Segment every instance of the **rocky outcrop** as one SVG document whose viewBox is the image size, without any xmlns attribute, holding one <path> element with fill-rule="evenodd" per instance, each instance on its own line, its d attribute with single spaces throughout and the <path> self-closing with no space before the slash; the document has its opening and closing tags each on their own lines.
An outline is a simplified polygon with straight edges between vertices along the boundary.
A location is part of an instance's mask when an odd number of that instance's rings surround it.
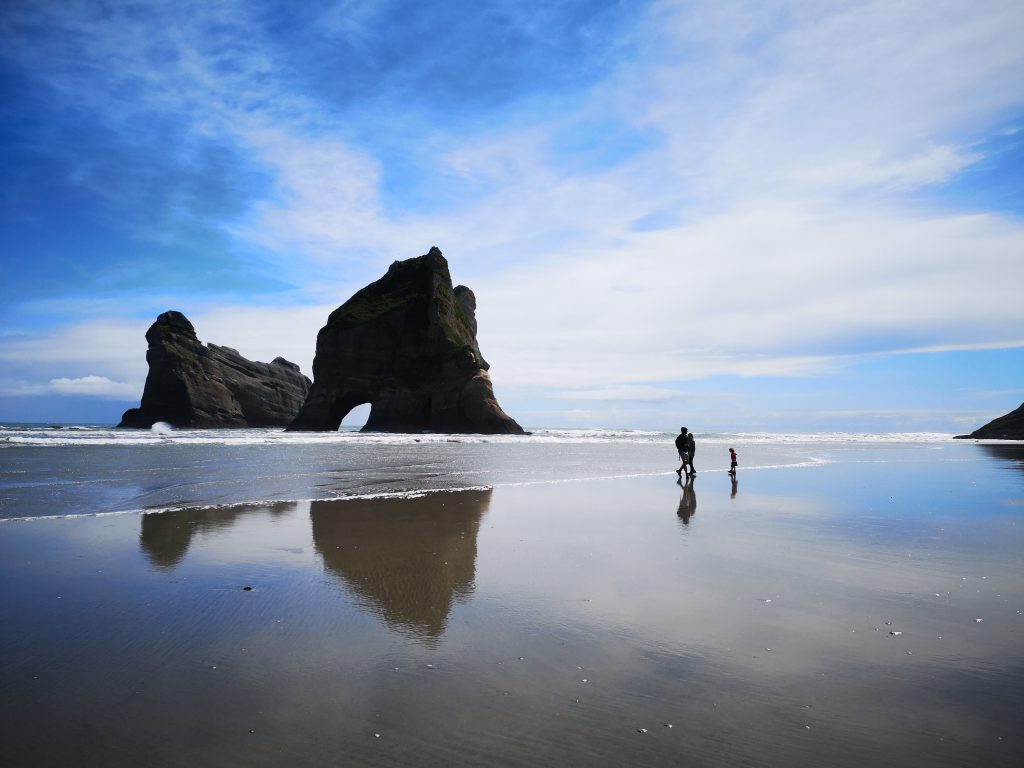
<svg viewBox="0 0 1024 768">
<path fill-rule="evenodd" d="M 1015 410 L 997 418 L 969 434 L 957 436 L 958 439 L 991 439 L 1024 440 L 1024 403 Z"/>
<path fill-rule="evenodd" d="M 200 343 L 192 325 L 181 312 L 170 311 L 161 314 L 147 332 L 149 370 L 140 406 L 124 412 L 119 427 L 150 428 L 155 422 L 166 422 L 178 428 L 255 427 L 287 426 L 295 417 L 310 388 L 310 381 L 300 371 L 297 365 L 279 357 L 269 363 L 249 361 L 232 348 Z"/>
<path fill-rule="evenodd" d="M 476 337 L 475 296 L 465 285 L 453 288 L 447 262 L 439 249 L 433 247 L 427 255 L 393 263 L 382 278 L 362 289 L 331 314 L 318 336 L 313 370 L 314 380 L 308 396 L 289 430 L 335 431 L 347 413 L 359 404 L 370 403 L 371 411 L 363 431 L 523 434 L 523 429 L 499 407 Z"/>
</svg>

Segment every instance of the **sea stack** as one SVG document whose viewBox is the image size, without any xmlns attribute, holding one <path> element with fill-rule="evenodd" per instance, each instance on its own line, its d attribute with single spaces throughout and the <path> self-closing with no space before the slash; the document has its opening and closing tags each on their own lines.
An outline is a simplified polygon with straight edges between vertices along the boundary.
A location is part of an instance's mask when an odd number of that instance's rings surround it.
<svg viewBox="0 0 1024 768">
<path fill-rule="evenodd" d="M 161 313 L 146 333 L 148 372 L 140 407 L 130 409 L 123 414 L 119 427 L 150 428 L 155 422 L 166 422 L 178 428 L 286 427 L 295 416 L 309 391 L 310 381 L 300 371 L 297 365 L 279 357 L 268 363 L 251 361 L 243 357 L 234 349 L 200 342 L 190 321 L 179 311 Z"/>
<path fill-rule="evenodd" d="M 959 439 L 991 439 L 1024 440 L 1024 403 L 1015 410 L 995 419 L 969 434 L 956 436 Z"/>
<path fill-rule="evenodd" d="M 372 410 L 362 431 L 524 434 L 521 426 L 504 412 L 495 399 L 486 361 L 482 357 L 476 337 L 475 296 L 466 286 L 453 287 L 447 261 L 436 246 L 423 256 L 393 263 L 382 278 L 360 290 L 329 316 L 317 339 L 312 388 L 289 430 L 336 431 L 345 415 L 356 406 L 369 402 Z"/>
</svg>

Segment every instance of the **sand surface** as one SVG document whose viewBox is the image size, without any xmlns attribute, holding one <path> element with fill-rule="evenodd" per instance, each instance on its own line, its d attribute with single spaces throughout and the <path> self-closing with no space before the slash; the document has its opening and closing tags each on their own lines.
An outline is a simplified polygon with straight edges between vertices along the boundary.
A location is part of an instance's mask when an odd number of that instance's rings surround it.
<svg viewBox="0 0 1024 768">
<path fill-rule="evenodd" d="M 724 473 L 701 473 L 688 491 L 675 483 L 675 474 L 502 486 L 393 499 L 289 502 L 0 524 L 0 684 L 0 763 L 6 766 L 519 765 L 1016 766 L 1024 763 L 1020 718 L 1024 708 L 1024 452 L 967 446 L 948 461 L 925 446 L 815 466 L 740 473 L 735 486 Z"/>
</svg>

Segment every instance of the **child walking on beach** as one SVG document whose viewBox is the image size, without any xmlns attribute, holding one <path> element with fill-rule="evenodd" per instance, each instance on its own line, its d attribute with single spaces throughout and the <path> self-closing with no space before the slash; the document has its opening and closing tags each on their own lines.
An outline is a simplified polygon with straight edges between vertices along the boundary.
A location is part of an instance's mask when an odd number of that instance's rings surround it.
<svg viewBox="0 0 1024 768">
<path fill-rule="evenodd" d="M 729 449 L 730 457 L 730 469 L 728 474 L 735 476 L 737 469 L 737 456 L 736 451 L 732 448 Z"/>
</svg>

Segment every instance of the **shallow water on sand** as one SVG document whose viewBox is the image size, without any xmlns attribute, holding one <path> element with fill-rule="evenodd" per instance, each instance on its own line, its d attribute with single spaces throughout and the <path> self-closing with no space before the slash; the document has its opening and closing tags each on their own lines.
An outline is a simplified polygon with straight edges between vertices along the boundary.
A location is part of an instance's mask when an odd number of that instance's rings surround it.
<svg viewBox="0 0 1024 768">
<path fill-rule="evenodd" d="M 672 434 L 635 430 L 539 430 L 527 436 L 359 433 L 352 431 L 325 433 L 291 433 L 276 429 L 211 430 L 123 430 L 92 426 L 53 428 L 37 425 L 0 425 L 0 519 L 158 510 L 251 502 L 309 500 L 528 483 L 661 474 L 679 466 Z M 698 434 L 697 468 L 722 472 L 728 467 L 728 447 L 737 447 L 744 470 L 822 463 L 833 453 L 843 455 L 870 447 L 883 451 L 914 444 L 953 451 L 956 447 L 947 435 L 850 435 Z"/>
<path fill-rule="evenodd" d="M 1024 754 L 1019 722 L 1024 701 L 1024 446 L 848 446 L 826 451 L 817 463 L 741 472 L 735 485 L 723 472 L 702 472 L 688 489 L 666 473 L 561 482 L 543 480 L 407 497 L 277 502 L 157 513 L 0 523 L 0 688 L 0 758 L 4 765 L 722 765 L 1020 765 Z"/>
</svg>

